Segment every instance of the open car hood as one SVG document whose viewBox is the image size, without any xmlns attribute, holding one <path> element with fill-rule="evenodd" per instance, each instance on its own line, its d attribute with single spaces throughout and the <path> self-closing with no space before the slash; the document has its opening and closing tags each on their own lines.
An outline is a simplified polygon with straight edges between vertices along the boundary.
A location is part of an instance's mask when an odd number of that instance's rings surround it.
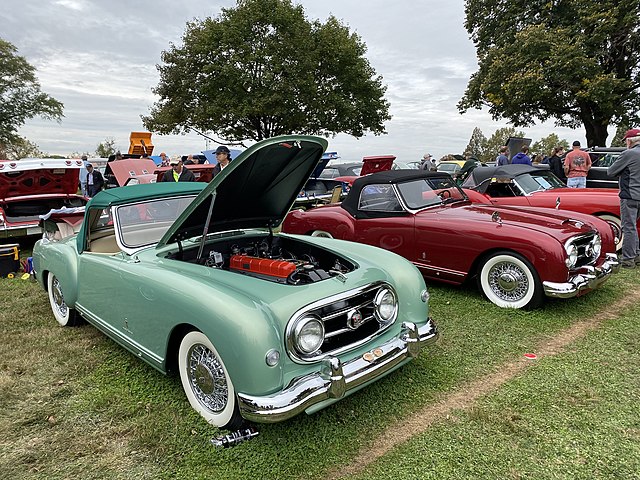
<svg viewBox="0 0 640 480">
<path fill-rule="evenodd" d="M 153 174 L 157 167 L 154 161 L 151 158 L 141 159 L 129 159 L 115 160 L 107 163 L 105 170 L 105 175 L 113 175 L 115 178 L 118 186 L 123 186 L 127 183 L 129 179 L 151 174 Z"/>
<path fill-rule="evenodd" d="M 82 160 L 48 159 L 24 159 L 17 161 L 0 161 L 0 198 L 5 199 L 15 197 L 33 195 L 68 194 L 76 194 L 78 190 L 79 176 L 79 170 L 84 167 Z"/>
<path fill-rule="evenodd" d="M 319 137 L 299 135 L 287 135 L 268 139 L 258 143 L 246 150 L 215 177 L 177 219 L 158 243 L 158 247 L 184 239 L 203 234 L 236 229 L 274 227 L 280 224 L 316 166 L 328 144 L 326 140 Z"/>
<path fill-rule="evenodd" d="M 362 176 L 378 172 L 391 170 L 393 163 L 397 156 L 391 155 L 380 155 L 378 156 L 369 156 L 363 157 L 363 166 L 360 175 Z"/>
</svg>

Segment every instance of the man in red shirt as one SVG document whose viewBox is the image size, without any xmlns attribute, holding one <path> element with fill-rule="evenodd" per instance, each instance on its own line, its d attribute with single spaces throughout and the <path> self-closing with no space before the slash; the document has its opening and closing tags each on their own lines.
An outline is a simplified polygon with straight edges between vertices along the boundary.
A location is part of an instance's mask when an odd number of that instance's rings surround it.
<svg viewBox="0 0 640 480">
<path fill-rule="evenodd" d="M 590 156 L 587 152 L 581 150 L 580 142 L 576 140 L 573 143 L 573 150 L 567 154 L 564 160 L 564 171 L 567 177 L 567 186 L 571 188 L 586 188 L 586 180 L 587 174 L 592 164 Z"/>
</svg>

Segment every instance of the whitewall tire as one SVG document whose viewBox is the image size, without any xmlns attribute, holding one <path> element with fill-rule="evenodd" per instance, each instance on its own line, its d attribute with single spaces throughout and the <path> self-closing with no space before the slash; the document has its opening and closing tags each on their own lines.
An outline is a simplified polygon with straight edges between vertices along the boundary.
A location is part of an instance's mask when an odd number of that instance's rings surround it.
<svg viewBox="0 0 640 480">
<path fill-rule="evenodd" d="M 242 424 L 242 419 L 238 410 L 235 390 L 225 365 L 217 351 L 209 339 L 202 333 L 198 331 L 192 331 L 185 335 L 180 344 L 178 363 L 182 385 L 191 406 L 208 422 L 218 427 L 232 430 L 239 428 Z"/>
<path fill-rule="evenodd" d="M 622 244 L 624 235 L 622 229 L 621 222 L 620 218 L 616 217 L 615 215 L 605 214 L 600 214 L 595 216 L 605 221 L 610 224 L 614 231 L 615 235 L 619 240 L 616 244 L 616 251 L 620 251 L 622 248 Z"/>
<path fill-rule="evenodd" d="M 534 268 L 528 261 L 519 255 L 509 252 L 499 252 L 486 259 L 479 274 L 478 281 L 482 293 L 492 302 L 501 308 L 535 308 L 542 303 L 543 296 L 542 285 Z"/>
<path fill-rule="evenodd" d="M 57 322 L 62 326 L 76 326 L 82 324 L 83 322 L 77 311 L 69 307 L 65 302 L 60 283 L 57 277 L 53 273 L 49 272 L 47 279 L 48 295 L 53 314 Z"/>
<path fill-rule="evenodd" d="M 325 231 L 320 230 L 316 230 L 312 232 L 311 236 L 316 237 L 329 238 L 333 238 L 331 234 Z"/>
</svg>

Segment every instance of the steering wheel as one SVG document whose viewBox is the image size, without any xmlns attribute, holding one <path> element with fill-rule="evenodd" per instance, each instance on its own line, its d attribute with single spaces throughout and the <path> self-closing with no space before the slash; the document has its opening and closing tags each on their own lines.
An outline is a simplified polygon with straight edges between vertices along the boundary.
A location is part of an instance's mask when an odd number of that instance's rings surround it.
<svg viewBox="0 0 640 480">
<path fill-rule="evenodd" d="M 451 198 L 451 192 L 447 189 L 446 189 L 439 192 L 438 195 L 443 201 L 448 198 Z"/>
</svg>

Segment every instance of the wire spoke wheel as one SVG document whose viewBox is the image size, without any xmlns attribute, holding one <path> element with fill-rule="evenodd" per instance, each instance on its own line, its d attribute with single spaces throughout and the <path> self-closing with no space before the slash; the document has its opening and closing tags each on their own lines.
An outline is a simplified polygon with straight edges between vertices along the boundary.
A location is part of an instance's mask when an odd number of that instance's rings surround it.
<svg viewBox="0 0 640 480">
<path fill-rule="evenodd" d="M 236 429 L 240 427 L 243 421 L 238 409 L 235 389 L 227 369 L 221 356 L 207 336 L 198 331 L 191 331 L 184 336 L 181 342 L 178 353 L 178 366 L 182 385 L 191 406 L 196 411 L 208 422 L 220 428 Z"/>
<path fill-rule="evenodd" d="M 478 276 L 478 284 L 484 295 L 492 302 L 501 308 L 534 308 L 541 304 L 543 297 L 542 285 L 535 269 L 529 261 L 515 252 L 499 252 L 486 258 Z"/>
</svg>

